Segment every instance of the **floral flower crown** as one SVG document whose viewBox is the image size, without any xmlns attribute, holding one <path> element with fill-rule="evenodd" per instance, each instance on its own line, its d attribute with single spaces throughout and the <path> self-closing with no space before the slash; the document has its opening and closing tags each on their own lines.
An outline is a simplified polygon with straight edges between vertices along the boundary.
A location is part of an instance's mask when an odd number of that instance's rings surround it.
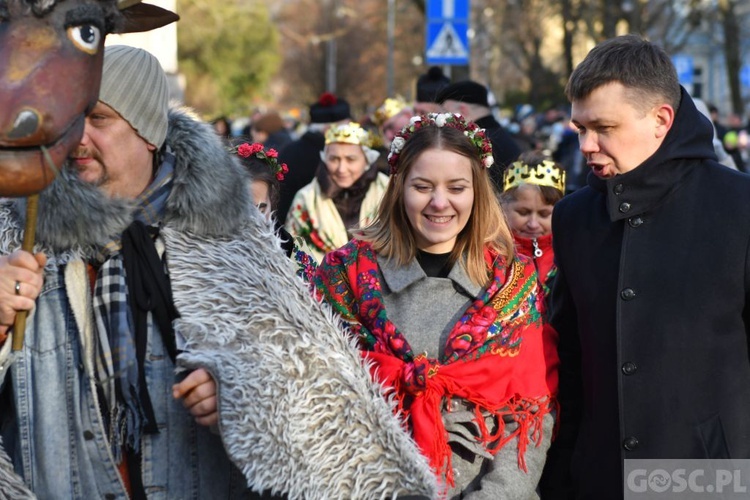
<svg viewBox="0 0 750 500">
<path fill-rule="evenodd" d="M 410 121 L 392 141 L 388 159 L 392 175 L 397 173 L 397 162 L 404 145 L 414 132 L 426 126 L 449 127 L 454 128 L 462 132 L 480 152 L 480 159 L 484 167 L 489 168 L 494 164 L 491 142 L 485 131 L 473 122 L 466 120 L 461 114 L 447 113 L 428 113 L 430 114 L 412 117 Z"/>
<path fill-rule="evenodd" d="M 234 153 L 243 158 L 248 158 L 253 155 L 258 159 L 266 163 L 270 169 L 272 173 L 274 173 L 277 180 L 283 181 L 286 173 L 288 172 L 288 166 L 284 163 L 279 164 L 277 159 L 278 153 L 275 149 L 271 148 L 265 150 L 262 144 L 258 143 L 249 144 L 243 143 L 230 149 L 230 153 Z"/>
</svg>

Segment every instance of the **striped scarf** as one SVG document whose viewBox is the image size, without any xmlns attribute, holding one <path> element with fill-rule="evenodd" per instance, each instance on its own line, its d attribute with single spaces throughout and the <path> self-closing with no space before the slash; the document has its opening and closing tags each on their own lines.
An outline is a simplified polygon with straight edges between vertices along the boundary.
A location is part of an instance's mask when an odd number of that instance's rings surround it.
<svg viewBox="0 0 750 500">
<path fill-rule="evenodd" d="M 122 250 L 122 241 L 118 236 L 101 249 L 99 257 L 100 266 L 97 273 L 94 289 L 93 305 L 98 339 L 98 349 L 96 372 L 97 380 L 104 392 L 107 402 L 112 451 L 119 462 L 124 444 L 135 453 L 139 452 L 141 434 L 155 429 L 155 422 L 149 421 L 147 412 L 150 408 L 150 401 L 143 401 L 137 361 L 133 315 L 128 305 L 128 290 Z M 168 148 L 162 155 L 162 162 L 152 183 L 135 200 L 136 206 L 133 219 L 149 226 L 158 225 L 164 213 L 167 199 L 172 189 L 175 157 Z"/>
</svg>

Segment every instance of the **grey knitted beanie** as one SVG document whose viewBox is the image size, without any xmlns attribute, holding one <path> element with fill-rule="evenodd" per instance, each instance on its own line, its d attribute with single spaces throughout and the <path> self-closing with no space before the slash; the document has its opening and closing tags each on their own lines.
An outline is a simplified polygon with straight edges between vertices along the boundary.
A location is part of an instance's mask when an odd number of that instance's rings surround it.
<svg viewBox="0 0 750 500">
<path fill-rule="evenodd" d="M 149 143 L 160 148 L 166 137 L 168 121 L 169 92 L 166 75 L 157 59 L 147 51 L 129 46 L 116 45 L 106 47 L 105 50 L 99 99 L 117 112 L 135 129 L 137 133 Z"/>
</svg>

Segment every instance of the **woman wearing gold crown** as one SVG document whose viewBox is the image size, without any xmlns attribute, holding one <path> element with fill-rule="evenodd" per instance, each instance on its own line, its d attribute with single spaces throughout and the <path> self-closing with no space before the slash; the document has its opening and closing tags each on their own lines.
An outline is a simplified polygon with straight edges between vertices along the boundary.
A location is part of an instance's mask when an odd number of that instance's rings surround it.
<svg viewBox="0 0 750 500">
<path fill-rule="evenodd" d="M 369 223 L 375 215 L 388 182 L 388 176 L 379 172 L 373 165 L 380 154 L 371 147 L 371 135 L 356 122 L 331 126 L 325 135 L 325 147 L 321 155 L 322 163 L 318 168 L 315 179 L 295 194 L 285 225 L 290 234 L 303 240 L 319 262 L 326 253 L 343 245 L 350 239 L 352 230 Z"/>
<path fill-rule="evenodd" d="M 516 243 L 516 248 L 519 253 L 532 259 L 536 266 L 539 280 L 546 297 L 549 293 L 551 284 L 556 272 L 552 242 L 551 220 L 554 206 L 565 194 L 565 171 L 552 161 L 537 152 L 528 152 L 522 154 L 517 162 L 513 163 L 505 172 L 503 178 L 503 191 L 499 197 L 506 215 Z"/>
<path fill-rule="evenodd" d="M 412 435 L 442 484 L 442 497 L 472 499 L 538 499 L 535 492 L 550 442 L 557 385 L 557 358 L 554 334 L 543 323 L 543 302 L 533 263 L 515 253 L 512 236 L 497 201 L 487 170 L 493 163 L 491 144 L 483 129 L 455 114 L 445 113 L 416 117 L 394 138 L 388 159 L 391 167 L 391 181 L 374 222 L 358 232 L 344 247 L 327 255 L 316 271 L 314 282 L 317 292 L 337 311 L 353 333 L 373 376 L 393 399 Z"/>
</svg>

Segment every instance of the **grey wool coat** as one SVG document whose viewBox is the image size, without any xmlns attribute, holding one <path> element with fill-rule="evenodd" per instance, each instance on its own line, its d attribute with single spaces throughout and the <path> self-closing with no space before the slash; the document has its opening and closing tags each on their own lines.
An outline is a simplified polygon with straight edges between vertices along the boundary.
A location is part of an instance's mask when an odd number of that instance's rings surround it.
<svg viewBox="0 0 750 500">
<path fill-rule="evenodd" d="M 461 262 L 454 265 L 446 278 L 428 277 L 415 259 L 403 267 L 390 260 L 378 256 L 378 264 L 383 290 L 383 298 L 389 319 L 396 325 L 416 352 L 425 352 L 432 358 L 442 352 L 452 328 L 482 289 L 468 277 Z M 449 491 L 448 498 L 474 500 L 524 500 L 537 499 L 536 487 L 542 472 L 554 425 L 554 415 L 547 415 L 544 420 L 542 441 L 539 446 L 530 445 L 526 451 L 527 473 L 518 467 L 517 452 L 517 438 L 509 442 L 494 456 L 477 446 L 474 438 L 479 435 L 474 419 L 474 409 L 467 403 L 457 398 L 444 403 L 443 418 L 453 453 L 452 460 L 456 486 Z M 513 433 L 515 424 L 508 422 L 506 433 Z M 489 417 L 485 422 L 491 430 L 495 424 Z"/>
</svg>

